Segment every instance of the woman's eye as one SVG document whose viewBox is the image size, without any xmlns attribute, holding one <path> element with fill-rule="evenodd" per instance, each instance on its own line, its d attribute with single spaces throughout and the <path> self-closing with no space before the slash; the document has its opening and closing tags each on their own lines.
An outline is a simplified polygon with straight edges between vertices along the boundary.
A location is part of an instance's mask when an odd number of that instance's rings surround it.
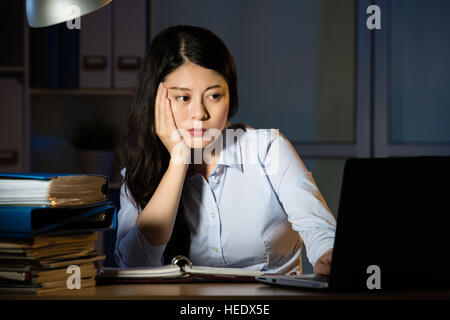
<svg viewBox="0 0 450 320">
<path fill-rule="evenodd" d="M 216 100 L 220 98 L 221 96 L 221 94 L 215 93 L 216 94 L 211 94 L 210 97 L 214 100 Z"/>
<path fill-rule="evenodd" d="M 190 99 L 189 98 L 188 96 L 180 96 L 176 97 L 177 102 L 178 101 L 186 102 Z"/>
</svg>

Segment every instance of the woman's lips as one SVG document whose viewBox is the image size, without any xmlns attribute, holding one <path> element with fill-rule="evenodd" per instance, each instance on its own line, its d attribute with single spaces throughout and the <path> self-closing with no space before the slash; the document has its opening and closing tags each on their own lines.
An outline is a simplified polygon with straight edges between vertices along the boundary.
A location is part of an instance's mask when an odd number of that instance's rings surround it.
<svg viewBox="0 0 450 320">
<path fill-rule="evenodd" d="M 206 133 L 207 129 L 191 129 L 187 131 L 189 132 L 191 136 L 202 136 Z"/>
</svg>

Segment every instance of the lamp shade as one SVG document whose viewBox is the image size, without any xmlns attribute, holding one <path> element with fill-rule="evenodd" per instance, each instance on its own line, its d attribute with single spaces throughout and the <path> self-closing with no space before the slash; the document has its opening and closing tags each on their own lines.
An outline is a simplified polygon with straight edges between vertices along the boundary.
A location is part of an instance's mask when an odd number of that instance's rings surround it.
<svg viewBox="0 0 450 320">
<path fill-rule="evenodd" d="M 28 24 L 32 27 L 44 27 L 75 19 L 76 18 L 94 11 L 108 4 L 112 0 L 26 0 L 26 9 Z"/>
</svg>

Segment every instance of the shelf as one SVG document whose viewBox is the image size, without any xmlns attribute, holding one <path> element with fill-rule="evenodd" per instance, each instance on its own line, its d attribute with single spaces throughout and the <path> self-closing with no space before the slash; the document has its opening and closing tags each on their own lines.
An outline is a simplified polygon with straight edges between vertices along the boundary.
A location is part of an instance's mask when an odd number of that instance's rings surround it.
<svg viewBox="0 0 450 320">
<path fill-rule="evenodd" d="M 59 89 L 37 88 L 31 88 L 31 95 L 64 95 L 87 96 L 112 96 L 119 95 L 130 96 L 134 95 L 135 91 L 134 89 L 91 89 L 87 88 L 77 89 Z"/>
<path fill-rule="evenodd" d="M 24 68 L 21 66 L 0 66 L 0 74 L 15 74 L 22 73 L 24 72 Z"/>
</svg>

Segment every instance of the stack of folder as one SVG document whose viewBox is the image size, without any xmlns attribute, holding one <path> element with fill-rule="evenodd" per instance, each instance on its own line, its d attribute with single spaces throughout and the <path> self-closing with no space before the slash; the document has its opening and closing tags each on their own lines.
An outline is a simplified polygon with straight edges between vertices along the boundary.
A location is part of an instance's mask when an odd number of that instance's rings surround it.
<svg viewBox="0 0 450 320">
<path fill-rule="evenodd" d="M 0 293 L 41 293 L 88 288 L 96 285 L 97 263 L 105 259 L 105 255 L 95 249 L 98 231 L 111 230 L 116 228 L 116 208 L 108 199 L 108 178 L 100 175 L 62 174 L 12 174 L 0 173 Z"/>
</svg>

